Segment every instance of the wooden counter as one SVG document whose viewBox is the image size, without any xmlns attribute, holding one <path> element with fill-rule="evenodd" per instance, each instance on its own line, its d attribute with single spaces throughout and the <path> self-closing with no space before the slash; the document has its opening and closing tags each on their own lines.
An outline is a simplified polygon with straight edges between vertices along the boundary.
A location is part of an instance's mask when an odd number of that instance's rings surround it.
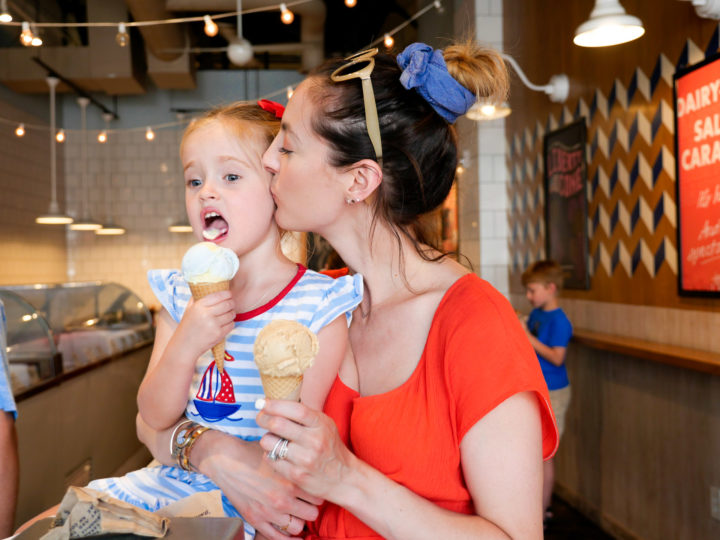
<svg viewBox="0 0 720 540">
<path fill-rule="evenodd" d="M 604 350 L 654 361 L 675 366 L 713 374 L 720 375 L 720 353 L 687 348 L 678 346 L 651 342 L 628 337 L 623 337 L 580 329 L 574 329 L 572 341 L 582 345 L 600 350 Z"/>
</svg>

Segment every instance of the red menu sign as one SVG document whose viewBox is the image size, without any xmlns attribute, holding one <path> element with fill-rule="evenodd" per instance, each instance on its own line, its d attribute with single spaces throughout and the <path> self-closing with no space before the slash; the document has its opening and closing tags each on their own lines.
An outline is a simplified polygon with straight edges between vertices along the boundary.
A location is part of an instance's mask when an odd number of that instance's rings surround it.
<svg viewBox="0 0 720 540">
<path fill-rule="evenodd" d="M 676 149 L 677 171 L 679 268 L 680 293 L 699 293 L 720 294 L 720 59 L 712 59 L 675 75 Z"/>
</svg>

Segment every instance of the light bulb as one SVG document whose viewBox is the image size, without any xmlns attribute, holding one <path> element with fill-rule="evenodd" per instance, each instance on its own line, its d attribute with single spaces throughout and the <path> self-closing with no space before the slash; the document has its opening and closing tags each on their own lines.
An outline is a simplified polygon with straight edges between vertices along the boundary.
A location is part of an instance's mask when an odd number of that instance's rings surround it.
<svg viewBox="0 0 720 540">
<path fill-rule="evenodd" d="M 38 33 L 36 28 L 32 24 L 31 27 L 31 32 L 32 38 L 30 44 L 32 46 L 37 47 L 41 46 L 43 42 Z"/>
<path fill-rule="evenodd" d="M 294 20 L 294 15 L 292 11 L 290 11 L 284 3 L 280 4 L 281 15 L 281 19 L 283 23 L 287 25 L 291 24 Z"/>
<path fill-rule="evenodd" d="M 21 43 L 25 46 L 30 46 L 32 41 L 34 37 L 30 28 L 29 22 L 25 21 L 21 24 L 22 30 L 20 35 L 20 39 Z"/>
<path fill-rule="evenodd" d="M 56 140 L 58 143 L 62 143 L 65 141 L 66 137 L 64 130 L 65 129 L 60 129 L 56 134 Z"/>
<path fill-rule="evenodd" d="M 7 6 L 7 0 L 0 0 L 0 22 L 7 23 L 12 21 L 12 16 L 9 14 Z"/>
<path fill-rule="evenodd" d="M 129 35 L 126 29 L 125 23 L 121 22 L 118 26 L 118 32 L 116 35 L 116 41 L 119 46 L 124 47 L 128 44 L 129 40 Z"/>
<path fill-rule="evenodd" d="M 25 135 L 25 131 L 24 124 L 20 123 L 22 124 L 19 124 L 15 131 L 15 135 L 18 137 L 22 137 Z"/>
<path fill-rule="evenodd" d="M 491 116 L 495 114 L 496 110 L 496 108 L 494 104 L 485 104 L 480 107 L 481 113 L 486 116 Z"/>
<path fill-rule="evenodd" d="M 216 36 L 218 32 L 218 27 L 216 23 L 211 19 L 209 15 L 205 15 L 203 18 L 204 22 L 205 22 L 204 31 L 207 36 L 212 37 Z"/>
<path fill-rule="evenodd" d="M 348 8 L 352 8 L 353 7 L 357 4 L 357 0 L 345 0 L 345 4 Z"/>
<path fill-rule="evenodd" d="M 100 132 L 97 139 L 99 143 L 103 143 L 104 144 L 107 140 L 107 132 L 103 130 L 104 131 Z"/>
<path fill-rule="evenodd" d="M 288 101 L 292 96 L 293 94 L 293 90 L 292 86 L 288 86 L 286 92 Z"/>
<path fill-rule="evenodd" d="M 388 34 L 385 34 L 384 40 L 384 44 L 386 48 L 390 49 L 394 46 L 394 41 L 393 37 Z"/>
<path fill-rule="evenodd" d="M 247 64 L 253 57 L 253 48 L 249 41 L 239 36 L 232 40 L 228 46 L 227 55 L 231 62 L 236 65 L 241 66 Z"/>
<path fill-rule="evenodd" d="M 148 141 L 150 141 L 154 140 L 155 136 L 155 134 L 151 127 L 147 127 L 145 136 Z"/>
</svg>

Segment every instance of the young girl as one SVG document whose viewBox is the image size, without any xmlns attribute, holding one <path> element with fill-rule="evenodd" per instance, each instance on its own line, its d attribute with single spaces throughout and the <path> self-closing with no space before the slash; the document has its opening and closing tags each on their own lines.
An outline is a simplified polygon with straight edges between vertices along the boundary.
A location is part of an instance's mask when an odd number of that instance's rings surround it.
<svg viewBox="0 0 720 540">
<path fill-rule="evenodd" d="M 158 321 L 155 343 L 148 368 L 138 394 L 139 422 L 159 431 L 175 426 L 172 443 L 209 437 L 201 426 L 228 433 L 245 441 L 244 466 L 265 467 L 258 441 L 265 431 L 256 425 L 254 402 L 264 394 L 252 352 L 255 336 L 272 319 L 289 319 L 302 323 L 318 334 L 320 348 L 312 366 L 305 374 L 300 400 L 313 409 L 321 409 L 346 351 L 349 315 L 361 300 L 362 279 L 348 276 L 335 280 L 309 270 L 289 260 L 280 249 L 281 233 L 274 220 L 274 203 L 269 189 L 271 176 L 262 166 L 261 157 L 280 127 L 271 105 L 238 103 L 213 111 L 190 124 L 183 137 L 181 152 L 186 188 L 186 209 L 196 237 L 233 250 L 238 256 L 240 265 L 228 292 L 217 292 L 193 302 L 188 286 L 178 270 L 150 270 L 149 281 L 163 308 Z M 191 494 L 218 489 L 217 484 L 190 465 L 189 448 L 177 455 L 179 467 L 166 458 L 162 466 L 145 468 L 120 478 L 96 480 L 88 486 L 152 511 Z M 277 531 L 303 526 L 302 514 L 312 518 L 316 513 L 309 502 L 320 502 L 286 482 L 283 487 L 298 502 L 296 507 L 274 516 L 259 515 L 251 496 L 238 508 L 223 494 L 223 505 L 227 516 L 241 516 L 270 538 L 284 537 Z M 208 349 L 225 337 L 226 343 L 222 397 L 205 395 L 211 379 L 219 375 Z M 237 472 L 237 463 L 227 465 Z M 245 529 L 252 536 L 252 526 Z"/>
</svg>

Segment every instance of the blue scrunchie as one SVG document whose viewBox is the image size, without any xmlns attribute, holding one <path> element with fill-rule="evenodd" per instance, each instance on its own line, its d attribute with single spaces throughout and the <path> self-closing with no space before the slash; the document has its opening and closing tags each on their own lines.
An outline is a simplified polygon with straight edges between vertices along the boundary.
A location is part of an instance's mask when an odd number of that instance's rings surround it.
<svg viewBox="0 0 720 540">
<path fill-rule="evenodd" d="M 421 43 L 413 43 L 397 56 L 397 62 L 403 71 L 400 78 L 401 84 L 407 89 L 415 88 L 418 93 L 429 103 L 438 114 L 451 124 L 460 116 L 464 115 L 467 111 L 476 101 L 476 96 L 452 77 L 449 73 L 441 50 L 434 50 L 428 45 Z"/>
</svg>

